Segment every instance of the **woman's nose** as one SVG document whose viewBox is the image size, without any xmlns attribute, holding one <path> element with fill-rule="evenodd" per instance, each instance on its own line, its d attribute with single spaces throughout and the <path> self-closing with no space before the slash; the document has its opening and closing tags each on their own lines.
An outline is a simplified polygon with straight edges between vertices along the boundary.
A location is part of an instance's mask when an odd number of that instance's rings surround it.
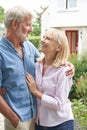
<svg viewBox="0 0 87 130">
<path fill-rule="evenodd" d="M 46 38 L 44 36 L 41 40 L 41 42 L 45 42 Z"/>
<path fill-rule="evenodd" d="M 42 39 L 41 42 L 41 44 L 44 44 L 45 43 L 45 39 Z"/>
</svg>

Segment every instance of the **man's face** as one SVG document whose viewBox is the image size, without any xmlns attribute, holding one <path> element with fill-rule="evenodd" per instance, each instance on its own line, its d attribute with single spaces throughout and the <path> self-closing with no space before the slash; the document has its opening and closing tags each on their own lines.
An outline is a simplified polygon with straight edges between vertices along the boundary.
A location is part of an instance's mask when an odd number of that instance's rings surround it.
<svg viewBox="0 0 87 130">
<path fill-rule="evenodd" d="M 31 19 L 27 17 L 26 19 L 25 17 L 25 20 L 23 22 L 19 23 L 18 30 L 17 28 L 16 35 L 20 38 L 21 42 L 28 40 L 28 35 L 31 31 L 32 33 L 32 19 Z"/>
</svg>

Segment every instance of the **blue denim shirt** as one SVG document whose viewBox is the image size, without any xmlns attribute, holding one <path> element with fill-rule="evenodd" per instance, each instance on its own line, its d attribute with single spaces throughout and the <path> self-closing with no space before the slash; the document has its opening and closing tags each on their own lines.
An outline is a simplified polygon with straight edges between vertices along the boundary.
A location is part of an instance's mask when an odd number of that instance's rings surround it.
<svg viewBox="0 0 87 130">
<path fill-rule="evenodd" d="M 0 41 L 0 88 L 4 87 L 7 90 L 5 96 L 4 94 L 4 98 L 11 108 L 17 113 L 20 118 L 21 121 L 27 120 L 31 119 L 31 118 L 36 116 L 36 100 L 35 96 L 32 95 L 29 90 L 26 81 L 26 72 L 29 72 L 35 79 L 35 62 L 36 58 L 40 56 L 40 54 L 36 48 L 35 48 L 31 42 L 25 42 L 23 43 L 23 47 L 24 59 L 21 58 L 18 53 L 14 47 L 15 46 L 4 37 L 2 37 Z"/>
</svg>

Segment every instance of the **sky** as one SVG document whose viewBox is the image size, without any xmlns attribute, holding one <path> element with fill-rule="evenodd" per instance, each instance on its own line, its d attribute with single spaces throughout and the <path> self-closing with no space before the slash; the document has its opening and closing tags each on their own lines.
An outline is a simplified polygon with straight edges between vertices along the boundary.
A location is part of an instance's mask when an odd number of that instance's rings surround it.
<svg viewBox="0 0 87 130">
<path fill-rule="evenodd" d="M 42 7 L 46 7 L 47 3 L 48 5 L 48 0 L 0 0 L 0 6 L 1 6 L 6 10 L 11 7 L 17 5 L 21 5 L 27 8 L 31 11 L 34 12 L 34 10 L 40 11 L 40 5 L 42 5 Z"/>
</svg>

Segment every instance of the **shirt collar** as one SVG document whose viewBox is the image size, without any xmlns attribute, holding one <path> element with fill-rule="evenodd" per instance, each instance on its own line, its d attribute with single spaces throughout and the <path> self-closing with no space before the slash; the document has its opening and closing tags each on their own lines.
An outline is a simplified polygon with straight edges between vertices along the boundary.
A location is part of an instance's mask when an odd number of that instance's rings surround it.
<svg viewBox="0 0 87 130">
<path fill-rule="evenodd" d="M 11 43 L 13 42 L 11 42 L 5 37 L 3 35 L 1 40 L 4 42 L 5 45 L 14 49 L 15 49 L 14 44 Z M 22 43 L 22 45 L 23 45 L 23 44 Z"/>
</svg>

